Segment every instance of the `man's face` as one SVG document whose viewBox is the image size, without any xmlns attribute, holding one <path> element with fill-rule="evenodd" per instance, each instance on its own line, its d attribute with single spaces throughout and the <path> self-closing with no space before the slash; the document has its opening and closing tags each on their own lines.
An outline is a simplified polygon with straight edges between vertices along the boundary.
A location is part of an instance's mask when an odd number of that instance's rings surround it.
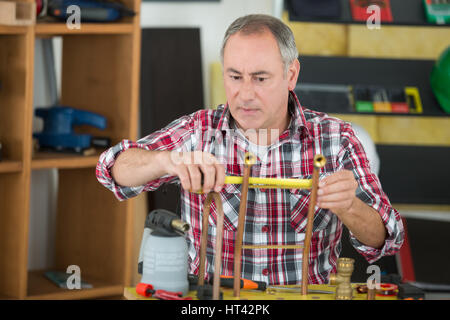
<svg viewBox="0 0 450 320">
<path fill-rule="evenodd" d="M 295 88 L 299 71 L 299 60 L 294 61 L 285 75 L 284 67 L 278 45 L 273 35 L 268 30 L 260 33 L 245 35 L 239 32 L 229 37 L 224 50 L 224 83 L 227 99 L 231 114 L 241 128 L 245 130 L 252 129 L 279 129 L 281 133 L 287 127 L 289 119 L 287 109 L 289 91 Z"/>
</svg>

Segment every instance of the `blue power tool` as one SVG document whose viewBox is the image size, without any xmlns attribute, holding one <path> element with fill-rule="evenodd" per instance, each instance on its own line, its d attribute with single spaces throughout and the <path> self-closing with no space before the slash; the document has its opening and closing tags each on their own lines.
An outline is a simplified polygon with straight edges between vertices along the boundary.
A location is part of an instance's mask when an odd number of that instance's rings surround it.
<svg viewBox="0 0 450 320">
<path fill-rule="evenodd" d="M 62 20 L 66 20 L 72 14 L 67 12 L 68 8 L 74 5 L 80 8 L 81 17 L 81 21 L 88 22 L 108 22 L 115 21 L 125 16 L 134 16 L 135 12 L 119 2 L 100 0 L 40 0 L 37 2 L 42 2 L 41 8 L 46 8 L 46 14 Z"/>
<path fill-rule="evenodd" d="M 34 137 L 38 139 L 39 145 L 41 148 L 59 151 L 71 151 L 80 152 L 91 147 L 92 136 L 88 134 L 73 134 L 73 126 L 80 125 L 88 125 L 104 130 L 107 124 L 106 118 L 100 115 L 95 113 L 64 106 L 55 106 L 48 108 L 38 108 L 34 111 L 36 116 L 44 119 L 44 128 L 42 132 L 33 134 Z"/>
</svg>

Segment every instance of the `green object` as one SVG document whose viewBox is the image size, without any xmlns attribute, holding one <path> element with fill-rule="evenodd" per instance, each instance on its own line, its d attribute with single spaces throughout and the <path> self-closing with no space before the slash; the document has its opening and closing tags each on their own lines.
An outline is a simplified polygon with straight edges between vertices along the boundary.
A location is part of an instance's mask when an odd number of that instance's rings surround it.
<svg viewBox="0 0 450 320">
<path fill-rule="evenodd" d="M 423 0 L 424 7 L 426 18 L 429 23 L 438 24 L 446 24 L 450 23 L 450 2 L 444 3 L 442 1 L 430 0 Z"/>
<path fill-rule="evenodd" d="M 438 101 L 441 107 L 446 113 L 450 113 L 450 45 L 440 56 L 433 67 L 430 78 L 430 82 L 432 90 Z"/>
<path fill-rule="evenodd" d="M 373 103 L 370 101 L 356 101 L 355 104 L 355 108 L 357 112 L 374 112 L 374 110 Z"/>
</svg>

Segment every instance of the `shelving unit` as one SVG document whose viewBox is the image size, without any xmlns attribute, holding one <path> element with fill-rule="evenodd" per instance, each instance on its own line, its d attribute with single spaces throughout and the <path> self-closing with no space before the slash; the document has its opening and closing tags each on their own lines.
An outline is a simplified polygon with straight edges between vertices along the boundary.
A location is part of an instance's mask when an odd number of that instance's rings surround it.
<svg viewBox="0 0 450 320">
<path fill-rule="evenodd" d="M 450 25 L 433 25 L 426 22 L 421 0 L 408 0 L 408 10 L 405 9 L 405 2 L 400 0 L 391 0 L 394 23 L 381 23 L 380 30 L 370 30 L 364 23 L 352 21 L 348 0 L 341 0 L 341 16 L 335 19 L 314 19 L 296 17 L 291 11 L 283 13 L 283 19 L 293 31 L 300 54 L 301 69 L 298 83 L 333 84 L 344 85 L 413 86 L 418 87 L 423 105 L 423 114 L 368 113 L 343 111 L 333 107 L 327 108 L 324 112 L 349 122 L 358 124 L 368 131 L 382 156 L 391 158 L 392 151 L 412 165 L 422 159 L 429 163 L 420 152 L 427 152 L 440 155 L 439 159 L 445 161 L 449 158 L 450 136 L 449 116 L 441 109 L 431 90 L 429 79 L 431 71 L 436 59 L 450 44 Z M 399 166 L 390 166 L 389 161 L 385 161 L 380 173 L 384 185 L 390 190 L 407 186 L 416 188 L 425 187 L 416 177 L 397 176 L 397 181 L 393 181 L 396 172 L 389 171 Z M 427 175 L 435 176 L 433 186 L 426 185 L 427 191 L 439 189 L 439 196 L 428 200 L 421 197 L 422 204 L 444 204 L 441 194 L 449 191 L 446 174 L 430 171 Z M 401 203 L 392 202 L 400 205 L 408 200 L 401 191 Z M 418 205 L 418 197 L 409 201 Z M 320 110 L 319 106 L 305 106 L 315 109 Z M 438 170 L 438 166 L 433 162 L 432 168 Z M 286 7 L 290 8 L 288 0 Z"/>
<path fill-rule="evenodd" d="M 112 193 L 98 183 L 95 174 L 95 168 L 101 149 L 91 156 L 37 152 L 33 155 L 32 144 L 34 53 L 35 38 L 61 36 L 63 44 L 62 61 L 61 104 L 102 114 L 107 117 L 108 127 L 105 131 L 89 128 L 80 128 L 84 132 L 109 137 L 114 144 L 125 138 L 136 139 L 137 133 L 140 57 L 140 0 L 125 0 L 121 2 L 138 13 L 133 17 L 128 17 L 119 22 L 106 24 L 82 23 L 80 30 L 69 30 L 64 23 L 40 23 L 27 27 L 0 26 L 0 121 L 0 138 L 3 148 L 3 159 L 0 164 L 0 299 L 80 299 L 119 295 L 123 294 L 123 287 L 130 284 L 133 269 L 133 200 L 121 203 L 116 200 Z M 79 265 L 82 279 L 93 284 L 94 289 L 70 290 L 61 289 L 42 276 L 46 270 L 27 270 L 30 211 L 30 178 L 32 170 L 58 168 L 58 185 L 54 264 L 51 269 L 65 271 L 69 265 Z M 21 0 L 28 3 L 34 0 Z"/>
<path fill-rule="evenodd" d="M 353 21 L 350 9 L 349 0 L 340 0 L 341 8 L 341 15 L 336 18 L 318 19 L 299 17 L 290 9 L 290 0 L 286 0 L 286 10 L 283 15 L 283 19 L 292 27 L 300 55 L 316 55 L 385 58 L 412 59 L 435 59 L 449 45 L 450 31 L 450 26 L 431 24 L 426 21 L 422 3 L 422 0 L 408 0 L 406 4 L 405 0 L 390 0 L 393 18 L 393 23 L 381 22 L 380 29 L 369 30 L 365 22 Z"/>
<path fill-rule="evenodd" d="M 400 60 L 396 59 L 314 56 L 303 55 L 299 57 L 302 68 L 300 79 L 302 83 L 342 85 L 381 85 L 389 87 L 415 86 L 419 89 L 424 112 L 415 114 L 381 113 L 374 112 L 370 113 L 342 110 L 334 106 L 324 106 L 316 105 L 304 107 L 314 108 L 347 121 L 359 124 L 368 131 L 375 143 L 384 144 L 403 144 L 443 146 L 450 144 L 450 131 L 447 124 L 450 119 L 450 115 L 444 112 L 440 107 L 432 92 L 429 82 L 430 73 L 434 64 L 434 60 L 415 59 Z M 406 130 L 410 127 L 415 130 Z"/>
<path fill-rule="evenodd" d="M 442 25 L 428 23 L 425 17 L 422 0 L 408 0 L 407 4 L 407 8 L 405 8 L 405 0 L 390 0 L 392 14 L 394 18 L 392 22 L 383 22 L 383 25 L 392 26 L 418 26 L 441 27 Z M 326 23 L 351 24 L 366 24 L 366 22 L 360 21 L 354 21 L 352 18 L 349 0 L 339 0 L 341 13 L 339 17 L 334 18 L 314 19 L 306 17 L 302 17 L 296 14 L 292 7 L 290 0 L 286 2 L 286 6 L 289 10 L 289 21 L 297 21 L 319 23 Z"/>
</svg>

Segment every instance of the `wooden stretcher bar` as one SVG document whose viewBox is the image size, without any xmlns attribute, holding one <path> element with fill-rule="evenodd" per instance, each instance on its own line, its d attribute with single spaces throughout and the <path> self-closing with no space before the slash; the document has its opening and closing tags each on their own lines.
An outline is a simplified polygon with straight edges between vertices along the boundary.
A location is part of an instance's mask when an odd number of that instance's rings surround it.
<svg viewBox="0 0 450 320">
<path fill-rule="evenodd" d="M 224 217 L 222 201 L 219 193 L 211 192 L 208 195 L 204 203 L 202 222 L 202 228 L 200 252 L 200 261 L 198 283 L 199 287 L 204 285 L 206 253 L 208 230 L 208 220 L 212 201 L 214 200 L 217 208 L 217 216 L 216 239 L 214 262 L 213 294 L 213 300 L 219 300 L 220 292 L 220 280 L 222 256 L 223 231 Z"/>
<path fill-rule="evenodd" d="M 246 153 L 244 157 L 244 168 L 242 185 L 241 198 L 239 210 L 237 233 L 235 240 L 234 263 L 234 282 L 233 291 L 235 297 L 239 297 L 240 295 L 241 262 L 242 250 L 243 236 L 245 225 L 245 218 L 247 206 L 247 197 L 249 184 L 249 180 L 251 171 L 251 167 L 255 162 L 255 157 L 249 153 Z"/>
<path fill-rule="evenodd" d="M 325 157 L 321 154 L 317 154 L 314 158 L 313 163 L 314 165 L 312 181 L 312 187 L 309 204 L 307 217 L 307 221 L 304 244 L 304 249 L 302 259 L 302 294 L 303 296 L 307 295 L 308 278 L 309 262 L 309 257 L 312 234 L 315 208 L 317 200 L 317 192 L 318 188 L 319 178 L 320 169 L 325 165 L 326 161 Z"/>
</svg>

